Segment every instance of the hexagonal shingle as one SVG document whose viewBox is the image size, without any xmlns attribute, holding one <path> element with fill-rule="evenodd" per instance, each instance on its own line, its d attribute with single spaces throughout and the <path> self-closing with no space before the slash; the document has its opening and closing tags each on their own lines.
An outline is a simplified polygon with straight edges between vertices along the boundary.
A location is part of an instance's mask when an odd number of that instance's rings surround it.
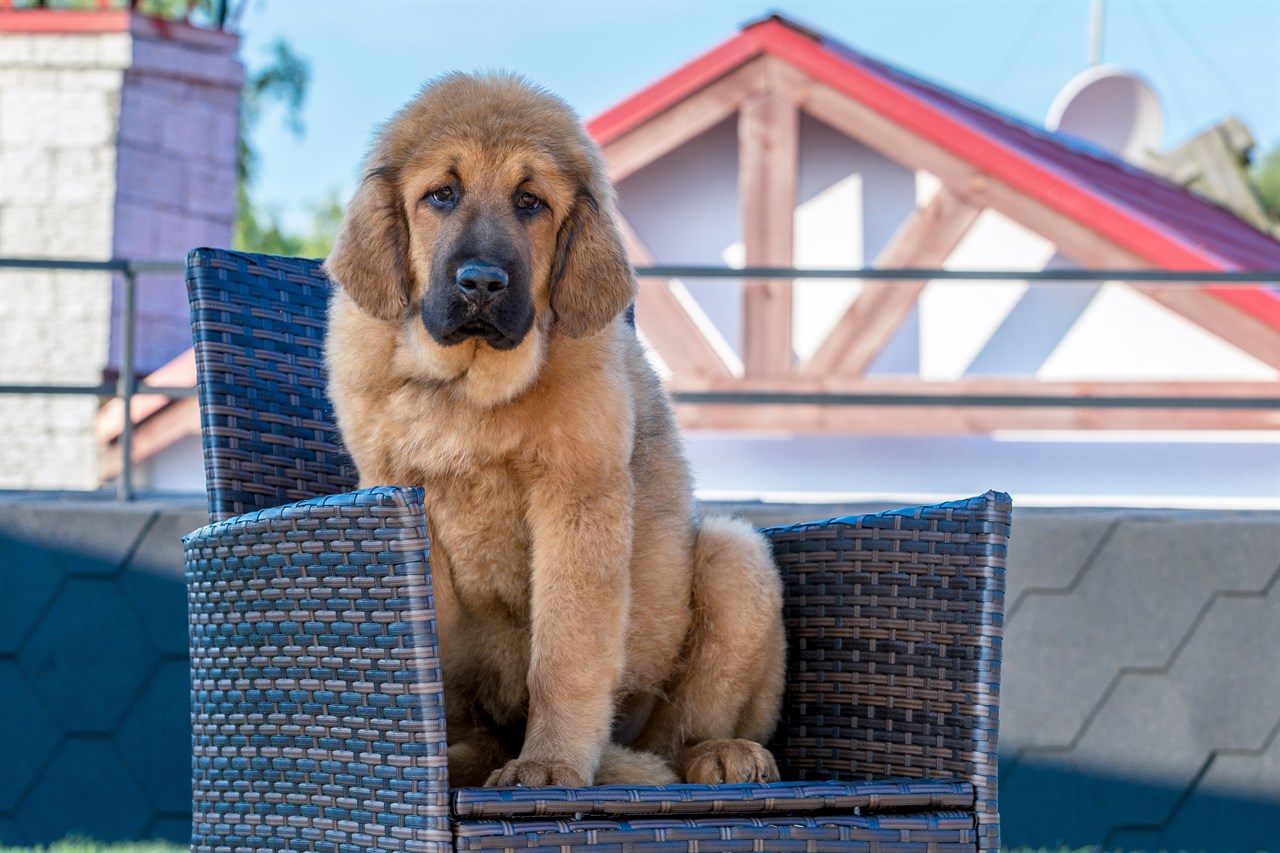
<svg viewBox="0 0 1280 853">
<path fill-rule="evenodd" d="M 1061 513 L 1031 513 L 1018 517 L 1016 535 L 1009 540 L 1006 579 L 1006 607 L 1011 610 L 1027 588 L 1043 589 L 1063 589 L 1069 586 L 1114 522 L 1114 516 L 1103 514 L 1068 515 Z M 1009 620 L 1018 618 L 1013 613 Z"/>
<path fill-rule="evenodd" d="M 47 844 L 71 834 L 87 835 L 101 841 L 136 840 L 152 820 L 150 803 L 124 766 L 112 742 L 97 738 L 68 738 L 56 753 L 36 786 L 25 799 L 18 813 L 18 819 L 32 843 Z"/>
<path fill-rule="evenodd" d="M 50 553 L 43 543 L 42 523 L 29 507 L 5 503 L 0 506 L 0 564 L 6 567 L 4 578 L 4 594 L 0 596 L 0 652 L 15 652 L 54 593 L 61 579 L 61 573 L 51 563 Z"/>
<path fill-rule="evenodd" d="M 187 610 L 185 579 L 185 560 L 180 538 L 208 520 L 204 512 L 165 512 L 149 528 L 120 577 L 121 587 L 132 605 L 151 643 L 163 654 L 186 655 L 188 651 Z"/>
<path fill-rule="evenodd" d="M 1003 848 L 1040 848 L 1055 849 L 1061 846 L 1076 848 L 1100 843 L 1113 824 L 1106 792 L 1099 786 L 1097 778 L 1080 772 L 1066 756 L 1037 756 L 1023 758 L 1009 776 L 1000 780 L 1001 840 Z"/>
<path fill-rule="evenodd" d="M 4 815 L 0 815 L 0 847 L 16 847 L 26 845 L 30 843 L 25 833 L 15 819 Z"/>
<path fill-rule="evenodd" d="M 168 841 L 174 843 L 186 845 L 190 843 L 192 836 L 192 819 L 188 816 L 168 816 L 159 818 L 146 830 L 145 837 L 150 840 Z"/>
<path fill-rule="evenodd" d="M 1015 620 L 1007 625 L 1004 646 L 1005 688 L 1002 695 L 1002 739 L 1012 747 L 1062 747 L 1071 743 L 1121 667 L 1164 667 L 1204 606 L 1217 590 L 1259 591 L 1275 571 L 1275 557 L 1265 525 L 1247 525 L 1219 519 L 1206 520 L 1159 516 L 1122 522 L 1073 592 L 1068 595 L 1027 594 Z M 1220 559 L 1219 546 L 1224 537 L 1232 540 L 1232 559 Z"/>
<path fill-rule="evenodd" d="M 117 574 L 156 512 L 134 504 L 81 502 L 59 505 L 57 513 L 51 508 L 46 510 L 47 517 L 74 519 L 74 523 L 58 525 L 46 541 L 56 560 L 67 574 L 73 576 L 107 576 Z"/>
<path fill-rule="evenodd" d="M 118 729 L 116 741 L 123 759 L 150 798 L 156 812 L 181 812 L 191 807 L 191 732 L 189 667 L 185 661 L 166 661 L 158 668 Z"/>
<path fill-rule="evenodd" d="M 1280 721 L 1280 583 L 1276 583 L 1267 596 L 1222 595 L 1216 598 L 1170 668 L 1170 673 L 1188 707 L 1198 743 L 1205 754 L 1215 750 L 1258 750 Z M 1224 658 L 1224 650 L 1240 650 L 1237 654 Z"/>
<path fill-rule="evenodd" d="M 1241 850 L 1274 850 L 1277 829 L 1280 825 L 1280 736 L 1275 736 L 1264 751 L 1217 754 L 1195 789 L 1183 804 L 1166 829 L 1169 839 L 1177 843 L 1179 849 L 1213 849 L 1214 844 L 1219 843 L 1221 826 L 1229 826 L 1233 828 L 1232 845 Z"/>
<path fill-rule="evenodd" d="M 18 662 L 51 714 L 69 732 L 109 732 L 121 716 L 150 667 L 150 654 L 140 625 L 113 582 L 101 580 L 70 580 L 63 586 L 23 648 Z"/>
<path fill-rule="evenodd" d="M 1123 793 L 1109 797 L 1109 808 L 1119 826 L 1159 826 L 1164 822 L 1208 758 L 1208 751 L 1201 746 L 1187 701 L 1175 677 L 1165 674 L 1127 674 L 1121 678 L 1071 755 L 1073 764 L 1103 779 L 1133 780 L 1134 784 L 1126 787 Z"/>
<path fill-rule="evenodd" d="M 4 756 L 5 769 L 0 774 L 0 811 L 11 811 L 15 809 L 21 796 L 40 773 L 58 741 L 60 734 L 58 727 L 48 718 L 47 711 L 28 683 L 25 675 L 17 665 L 9 661 L 0 661 L 0 755 Z"/>
</svg>

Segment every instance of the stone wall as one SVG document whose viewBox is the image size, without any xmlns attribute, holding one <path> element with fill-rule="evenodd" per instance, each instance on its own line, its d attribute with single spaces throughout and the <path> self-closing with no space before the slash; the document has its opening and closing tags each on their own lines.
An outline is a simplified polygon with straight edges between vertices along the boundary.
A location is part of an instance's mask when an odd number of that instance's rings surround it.
<svg viewBox="0 0 1280 853">
<path fill-rule="evenodd" d="M 1005 847 L 1057 849 L 1099 845 L 1108 850 L 1276 850 L 1274 828 L 1280 825 L 1280 513 L 1015 510 L 1009 557 L 1001 716 L 1001 807 Z M 157 837 L 183 843 L 189 838 L 190 733 L 185 590 L 180 536 L 205 522 L 204 502 L 172 503 L 59 500 L 55 494 L 0 495 L 0 757 L 0 845 L 38 845 L 77 831 L 107 840 Z M 762 526 L 884 508 L 746 504 L 730 507 Z"/>
<path fill-rule="evenodd" d="M 243 78 L 235 37 L 176 24 L 163 27 L 139 15 L 93 18 L 94 12 L 59 13 L 119 24 L 116 31 L 62 33 L 21 31 L 22 11 L 5 12 L 10 29 L 0 34 L 0 256 L 87 260 L 179 260 L 196 245 L 229 245 L 234 215 L 239 94 Z M 117 369 L 121 282 L 103 273 L 4 270 L 0 274 L 0 384 L 100 384 Z M 98 445 L 93 432 L 96 397 L 25 396 L 0 399 L 0 487 L 89 489 L 99 486 Z M 181 275 L 142 277 L 139 289 L 138 372 L 146 374 L 190 346 L 188 311 Z"/>
<path fill-rule="evenodd" d="M 131 51 L 128 33 L 69 35 L 5 33 L 0 34 L 0 256 L 103 260 L 112 257 L 114 195 L 116 188 L 116 141 L 123 75 Z M 108 362 L 111 281 L 107 274 L 0 270 L 0 384 L 100 384 Z M 91 423 L 99 401 L 86 397 L 28 396 L 0 400 L 0 486 L 90 488 L 97 486 L 97 458 Z"/>
</svg>

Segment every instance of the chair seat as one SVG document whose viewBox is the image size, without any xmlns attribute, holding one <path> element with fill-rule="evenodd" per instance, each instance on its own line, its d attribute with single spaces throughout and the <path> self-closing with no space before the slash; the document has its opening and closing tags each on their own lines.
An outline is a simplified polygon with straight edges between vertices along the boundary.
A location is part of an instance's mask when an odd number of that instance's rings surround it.
<svg viewBox="0 0 1280 853">
<path fill-rule="evenodd" d="M 768 784 L 706 785 L 685 784 L 653 787 L 610 786 L 575 788 L 463 788 L 452 791 L 452 814 L 458 819 L 516 819 L 532 817 L 629 817 L 653 815 L 739 815 L 800 814 L 833 811 L 875 814 L 904 810 L 923 811 L 972 808 L 975 800 L 973 784 L 959 780 L 898 779 L 851 782 L 784 782 Z"/>
<path fill-rule="evenodd" d="M 519 850 L 561 853 L 578 850 L 659 853 L 666 851 L 730 851 L 768 850 L 772 853 L 886 850 L 895 853 L 924 853 L 976 851 L 978 838 L 973 813 L 953 811 L 880 815 L 823 815 L 814 817 L 782 816 L 767 818 L 724 817 L 704 818 L 665 818 L 560 820 L 468 821 L 455 824 L 455 850 Z"/>
</svg>

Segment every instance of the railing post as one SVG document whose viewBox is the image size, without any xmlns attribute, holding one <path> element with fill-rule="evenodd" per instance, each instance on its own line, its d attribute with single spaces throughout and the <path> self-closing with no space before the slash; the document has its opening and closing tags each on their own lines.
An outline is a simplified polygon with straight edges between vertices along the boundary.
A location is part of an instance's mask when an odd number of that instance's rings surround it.
<svg viewBox="0 0 1280 853">
<path fill-rule="evenodd" d="M 120 372 L 117 385 L 117 395 L 121 398 L 123 423 L 119 444 L 121 455 L 121 466 L 117 481 L 117 498 L 125 502 L 133 498 L 132 484 L 133 468 L 132 449 L 133 427 L 131 405 L 135 387 L 134 364 L 137 274 L 132 264 L 127 264 L 124 273 L 124 287 L 121 324 Z"/>
</svg>

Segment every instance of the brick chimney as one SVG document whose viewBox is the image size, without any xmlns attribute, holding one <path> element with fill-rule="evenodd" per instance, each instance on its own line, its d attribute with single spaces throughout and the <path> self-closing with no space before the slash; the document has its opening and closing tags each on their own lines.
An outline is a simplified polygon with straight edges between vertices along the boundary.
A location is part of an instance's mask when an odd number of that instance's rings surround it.
<svg viewBox="0 0 1280 853">
<path fill-rule="evenodd" d="M 0 0 L 0 256 L 84 259 L 181 260 L 193 246 L 230 246 L 234 218 L 239 99 L 244 75 L 235 34 L 151 18 L 126 9 L 62 10 L 12 7 L 10 0 Z M 104 273 L 10 271 L 0 272 L 0 384 L 98 384 L 115 373 L 119 360 L 121 282 Z M 99 399 L 63 396 L 0 397 L 0 488 L 96 488 L 99 468 L 93 422 Z M 181 274 L 143 276 L 139 279 L 136 366 L 143 375 L 191 346 L 187 304 Z"/>
</svg>

